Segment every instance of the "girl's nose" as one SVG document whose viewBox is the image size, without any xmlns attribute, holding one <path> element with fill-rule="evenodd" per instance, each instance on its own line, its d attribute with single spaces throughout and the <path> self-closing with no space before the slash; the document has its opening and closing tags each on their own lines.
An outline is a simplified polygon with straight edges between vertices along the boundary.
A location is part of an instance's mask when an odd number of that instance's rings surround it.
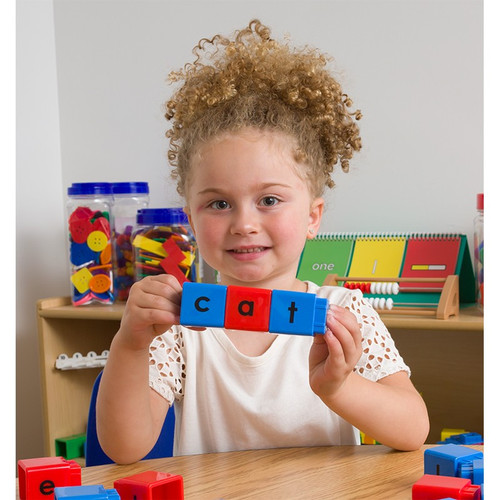
<svg viewBox="0 0 500 500">
<path fill-rule="evenodd" d="M 231 233 L 235 235 L 246 235 L 258 232 L 259 228 L 258 215 L 251 209 L 243 208 L 239 208 L 233 212 L 233 217 L 231 223 Z"/>
</svg>

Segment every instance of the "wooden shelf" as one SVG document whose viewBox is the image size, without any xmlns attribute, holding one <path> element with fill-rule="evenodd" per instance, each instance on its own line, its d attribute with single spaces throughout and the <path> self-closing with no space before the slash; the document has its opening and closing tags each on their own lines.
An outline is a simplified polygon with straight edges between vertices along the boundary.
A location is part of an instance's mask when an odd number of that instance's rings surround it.
<svg viewBox="0 0 500 500">
<path fill-rule="evenodd" d="M 484 327 L 483 313 L 474 305 L 461 308 L 458 316 L 447 318 L 449 319 L 439 319 L 432 317 L 406 315 L 384 314 L 383 311 L 379 312 L 381 318 L 389 330 L 392 328 L 403 328 L 419 330 L 438 330 L 471 331 L 482 332 Z"/>
<path fill-rule="evenodd" d="M 483 315 L 474 304 L 460 309 L 460 315 L 445 320 L 408 314 L 402 315 L 379 313 L 387 328 L 397 328 L 441 330 L 458 330 L 483 331 Z M 56 297 L 40 301 L 38 310 L 39 316 L 46 318 L 57 318 L 115 320 L 121 320 L 125 305 L 123 304 L 104 305 L 72 306 L 70 297 Z"/>
<path fill-rule="evenodd" d="M 440 430 L 444 427 L 462 428 L 479 433 L 483 433 L 483 316 L 474 305 L 460 310 L 460 315 L 444 320 L 432 317 L 405 315 L 381 315 L 403 357 L 412 370 L 412 381 L 423 396 L 428 406 L 431 423 L 431 431 L 428 441 L 432 443 L 439 439 Z M 92 385 L 101 368 L 62 371 L 55 368 L 55 361 L 61 353 L 71 356 L 76 352 L 86 355 L 89 351 L 101 352 L 109 348 L 112 338 L 118 330 L 125 304 L 81 306 L 73 306 L 69 297 L 53 297 L 38 301 L 37 306 L 44 426 L 45 455 L 55 455 L 55 439 L 85 432 Z"/>
</svg>

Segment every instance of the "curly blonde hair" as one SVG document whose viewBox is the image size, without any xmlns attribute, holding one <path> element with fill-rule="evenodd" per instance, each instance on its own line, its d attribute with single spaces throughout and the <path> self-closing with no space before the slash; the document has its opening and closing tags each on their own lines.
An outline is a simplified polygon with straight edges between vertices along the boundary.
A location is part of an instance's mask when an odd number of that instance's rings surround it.
<svg viewBox="0 0 500 500">
<path fill-rule="evenodd" d="M 170 141 L 168 159 L 173 168 L 172 177 L 177 180 L 177 191 L 185 196 L 191 158 L 201 144 L 224 132 L 235 132 L 247 127 L 278 130 L 296 139 L 295 159 L 309 167 L 305 173 L 313 195 L 320 196 L 326 187 L 335 186 L 331 176 L 335 165 L 339 162 L 343 171 L 347 172 L 353 152 L 361 149 L 359 129 L 355 121 L 362 117 L 359 110 L 350 113 L 351 100 L 327 69 L 329 57 L 312 48 L 295 49 L 289 47 L 288 42 L 279 43 L 271 38 L 270 29 L 257 20 L 252 20 L 247 27 L 235 33 L 233 41 L 218 34 L 211 39 L 202 39 L 193 50 L 195 61 L 168 75 L 170 83 L 183 82 L 166 105 L 165 117 L 173 122 L 166 134 Z"/>
</svg>

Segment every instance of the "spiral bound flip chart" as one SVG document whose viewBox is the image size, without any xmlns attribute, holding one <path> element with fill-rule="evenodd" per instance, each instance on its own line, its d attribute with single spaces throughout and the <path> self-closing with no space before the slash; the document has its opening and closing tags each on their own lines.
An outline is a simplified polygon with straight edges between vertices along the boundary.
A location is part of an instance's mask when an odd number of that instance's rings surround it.
<svg viewBox="0 0 500 500">
<path fill-rule="evenodd" d="M 304 248 L 298 270 L 297 277 L 302 280 L 309 280 L 321 286 L 329 273 L 347 277 L 386 278 L 445 278 L 450 275 L 459 275 L 460 303 L 473 303 L 475 298 L 474 274 L 466 235 L 450 233 L 322 233 L 315 238 L 307 241 Z M 423 298 L 422 292 L 438 292 L 440 283 L 423 283 L 418 280 L 416 282 L 406 281 L 401 284 L 401 293 L 414 293 L 413 300 L 429 301 L 430 297 Z"/>
</svg>

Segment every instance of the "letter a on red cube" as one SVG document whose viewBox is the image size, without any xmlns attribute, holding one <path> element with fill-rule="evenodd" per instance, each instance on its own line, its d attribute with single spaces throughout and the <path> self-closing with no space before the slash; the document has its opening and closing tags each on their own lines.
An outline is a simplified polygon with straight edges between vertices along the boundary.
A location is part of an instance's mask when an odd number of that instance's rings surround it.
<svg viewBox="0 0 500 500">
<path fill-rule="evenodd" d="M 232 329 L 259 331 L 268 331 L 272 291 L 267 289 L 232 286 L 228 286 L 226 302 L 225 323 L 225 328 Z"/>
</svg>

